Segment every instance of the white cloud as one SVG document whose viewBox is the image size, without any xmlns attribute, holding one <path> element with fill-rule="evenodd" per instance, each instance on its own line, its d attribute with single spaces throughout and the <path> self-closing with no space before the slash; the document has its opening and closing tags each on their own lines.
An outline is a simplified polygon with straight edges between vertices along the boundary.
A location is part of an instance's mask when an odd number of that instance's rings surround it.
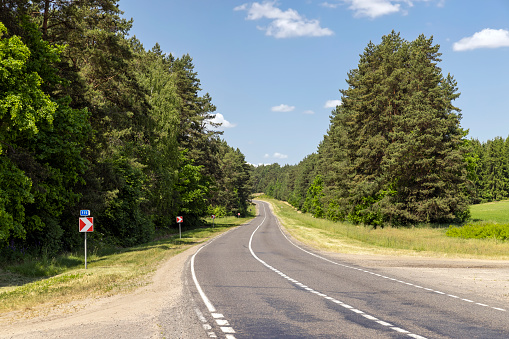
<svg viewBox="0 0 509 339">
<path fill-rule="evenodd" d="M 214 118 L 209 120 L 211 122 L 207 124 L 209 125 L 207 126 L 212 127 L 210 123 L 219 124 L 221 124 L 221 126 L 215 127 L 212 128 L 232 128 L 236 126 L 236 124 L 231 123 L 225 119 L 223 115 L 219 113 L 214 114 Z"/>
<path fill-rule="evenodd" d="M 328 8 L 336 8 L 340 6 L 340 4 L 338 3 L 332 3 L 324 2 L 320 4 L 322 5 L 321 6 Z"/>
<path fill-rule="evenodd" d="M 284 159 L 288 158 L 288 155 L 282 154 L 278 152 L 275 152 L 271 157 L 269 154 L 265 154 L 265 156 L 263 157 L 268 158 Z"/>
<path fill-rule="evenodd" d="M 327 28 L 322 28 L 319 21 L 315 19 L 310 20 L 301 15 L 296 11 L 292 9 L 284 11 L 276 7 L 274 1 L 265 1 L 262 3 L 255 2 L 250 5 L 246 4 L 241 5 L 234 8 L 235 11 L 247 10 L 247 20 L 259 20 L 264 18 L 272 20 L 267 27 L 262 27 L 258 26 L 258 29 L 263 30 L 267 36 L 273 36 L 276 38 L 285 38 L 309 36 L 314 37 L 333 35 L 333 31 Z"/>
<path fill-rule="evenodd" d="M 490 48 L 509 47 L 509 31 L 501 29 L 498 30 L 486 28 L 479 32 L 477 32 L 472 36 L 463 38 L 457 42 L 453 44 L 453 51 L 463 51 L 476 49 L 481 48 Z"/>
<path fill-rule="evenodd" d="M 354 17 L 369 17 L 373 19 L 377 17 L 394 13 L 401 11 L 401 7 L 398 1 L 388 0 L 343 0 L 350 5 L 349 8 L 354 11 Z M 407 2 L 411 4 L 410 0 Z"/>
<path fill-rule="evenodd" d="M 445 0 L 337 0 L 331 3 L 327 2 L 320 3 L 322 7 L 330 8 L 334 9 L 339 7 L 343 4 L 348 5 L 348 9 L 354 11 L 354 17 L 368 17 L 372 19 L 382 16 L 397 13 L 405 15 L 409 14 L 407 8 L 414 6 L 414 2 L 435 2 L 437 7 L 444 7 Z"/>
<path fill-rule="evenodd" d="M 271 110 L 275 112 L 290 112 L 294 110 L 295 108 L 295 106 L 291 106 L 284 104 L 280 104 L 282 105 L 272 107 Z"/>
<path fill-rule="evenodd" d="M 248 4 L 246 3 L 243 4 L 238 6 L 234 8 L 234 12 L 235 11 L 247 10 Z"/>
<path fill-rule="evenodd" d="M 325 102 L 324 108 L 336 108 L 336 106 L 338 106 L 342 104 L 341 100 L 329 100 Z"/>
<path fill-rule="evenodd" d="M 302 113 L 307 114 L 311 114 L 309 115 L 315 114 L 315 112 L 311 110 L 307 110 Z"/>
</svg>

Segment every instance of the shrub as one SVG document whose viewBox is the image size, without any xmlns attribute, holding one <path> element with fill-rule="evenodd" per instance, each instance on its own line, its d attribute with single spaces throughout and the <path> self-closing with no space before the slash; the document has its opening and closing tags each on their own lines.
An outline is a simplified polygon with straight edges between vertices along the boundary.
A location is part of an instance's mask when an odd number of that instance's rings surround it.
<svg viewBox="0 0 509 339">
<path fill-rule="evenodd" d="M 500 240 L 505 240 L 509 239 L 509 223 L 504 224 L 490 223 L 482 223 L 474 224 L 470 223 L 465 225 L 461 227 L 450 226 L 446 233 L 447 236 L 453 237 L 466 238 L 464 239 L 472 238 L 479 239 L 494 238 Z"/>
</svg>

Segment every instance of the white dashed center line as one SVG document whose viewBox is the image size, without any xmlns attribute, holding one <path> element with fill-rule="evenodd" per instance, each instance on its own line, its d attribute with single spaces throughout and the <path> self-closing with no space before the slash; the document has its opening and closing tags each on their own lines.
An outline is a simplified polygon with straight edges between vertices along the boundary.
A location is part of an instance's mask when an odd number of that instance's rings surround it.
<svg viewBox="0 0 509 339">
<path fill-rule="evenodd" d="M 331 301 L 355 313 L 359 314 L 367 319 L 375 322 L 382 326 L 387 327 L 397 332 L 406 334 L 412 338 L 421 339 L 426 339 L 426 337 L 411 333 L 408 331 L 392 325 L 364 312 L 353 307 L 341 301 L 334 298 L 330 297 L 311 288 L 286 275 L 282 276 L 290 282 L 304 290 L 320 296 L 327 300 Z M 254 252 L 252 248 L 252 242 L 254 235 L 259 228 L 264 224 L 265 217 L 261 224 L 255 229 L 250 238 L 249 243 L 249 249 L 253 257 L 258 261 L 271 270 L 281 275 L 279 270 L 270 265 L 258 257 Z M 264 207 L 265 210 L 265 204 Z"/>
<path fill-rule="evenodd" d="M 311 255 L 335 265 L 343 267 L 374 275 L 384 279 L 391 280 L 403 284 L 435 293 L 444 295 L 481 306 L 490 308 L 495 310 L 500 311 L 506 312 L 508 310 L 501 308 L 495 307 L 480 303 L 475 302 L 471 300 L 462 298 L 433 289 L 424 287 L 400 280 L 383 275 L 360 268 L 355 267 L 335 262 L 331 260 L 304 249 L 300 247 L 291 241 L 286 235 L 283 231 L 279 222 L 279 220 L 276 216 L 276 220 L 279 228 L 284 237 L 294 246 L 304 252 Z"/>
</svg>

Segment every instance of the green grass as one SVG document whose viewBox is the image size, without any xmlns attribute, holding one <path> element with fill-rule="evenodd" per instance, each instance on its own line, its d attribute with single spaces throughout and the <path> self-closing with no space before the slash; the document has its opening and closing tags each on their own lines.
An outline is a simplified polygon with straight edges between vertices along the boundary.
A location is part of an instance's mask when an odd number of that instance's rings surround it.
<svg viewBox="0 0 509 339">
<path fill-rule="evenodd" d="M 28 260 L 23 263 L 4 267 L 0 269 L 0 313 L 33 308 L 46 303 L 52 305 L 98 296 L 110 295 L 128 291 L 147 284 L 151 275 L 157 268 L 161 262 L 197 244 L 202 243 L 214 236 L 247 222 L 255 216 L 255 206 L 250 206 L 250 215 L 244 218 L 228 217 L 216 219 L 214 227 L 209 223 L 200 228 L 183 231 L 181 240 L 177 231 L 170 234 L 160 234 L 157 240 L 146 244 L 130 248 L 115 248 L 111 247 L 93 250 L 88 253 L 87 260 L 87 270 L 84 269 L 84 253 L 76 253 L 63 255 L 53 258 L 45 258 L 37 260 Z"/>
<path fill-rule="evenodd" d="M 481 221 L 503 223 L 509 223 L 509 200 L 505 200 L 503 201 L 493 202 L 481 204 L 473 205 L 471 207 L 471 217 L 473 221 Z"/>
<path fill-rule="evenodd" d="M 447 228 L 436 228 L 431 225 L 407 228 L 400 228 L 386 227 L 382 229 L 344 223 L 332 222 L 327 220 L 314 218 L 307 214 L 297 212 L 294 208 L 285 203 L 271 199 L 261 198 L 272 203 L 274 211 L 290 234 L 298 240 L 314 247 L 329 251 L 345 253 L 355 253 L 422 256 L 439 257 L 509 259 L 509 242 L 495 239 L 470 239 L 452 238 L 445 235 Z"/>
<path fill-rule="evenodd" d="M 502 240 L 509 240 L 509 200 L 500 201 L 474 205 L 471 206 L 471 222 L 459 227 L 455 226 L 451 226 L 446 233 L 449 237 L 455 237 L 467 239 L 491 239 L 499 241 Z"/>
<path fill-rule="evenodd" d="M 488 239 L 490 238 L 498 240 L 509 240 L 509 223 L 504 224 L 500 224 L 491 222 L 478 222 L 466 224 L 460 227 L 452 226 L 447 230 L 446 235 L 451 237 L 455 237 L 469 239 Z"/>
</svg>

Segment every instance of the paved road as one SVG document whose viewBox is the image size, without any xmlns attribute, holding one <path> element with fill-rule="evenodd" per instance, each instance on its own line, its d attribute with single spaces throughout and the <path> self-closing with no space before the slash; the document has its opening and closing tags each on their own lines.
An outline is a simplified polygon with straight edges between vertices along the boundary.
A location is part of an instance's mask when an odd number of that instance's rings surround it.
<svg viewBox="0 0 509 339">
<path fill-rule="evenodd" d="M 340 261 L 295 245 L 280 228 L 267 203 L 258 201 L 259 215 L 250 223 L 232 230 L 204 245 L 191 259 L 186 276 L 196 311 L 203 325 L 206 336 L 224 338 L 495 338 L 509 338 L 509 313 L 501 301 L 483 300 L 476 296 L 450 290 L 437 290 L 406 279 L 402 280 L 384 274 L 383 270 L 368 269 L 346 262 Z"/>
</svg>

